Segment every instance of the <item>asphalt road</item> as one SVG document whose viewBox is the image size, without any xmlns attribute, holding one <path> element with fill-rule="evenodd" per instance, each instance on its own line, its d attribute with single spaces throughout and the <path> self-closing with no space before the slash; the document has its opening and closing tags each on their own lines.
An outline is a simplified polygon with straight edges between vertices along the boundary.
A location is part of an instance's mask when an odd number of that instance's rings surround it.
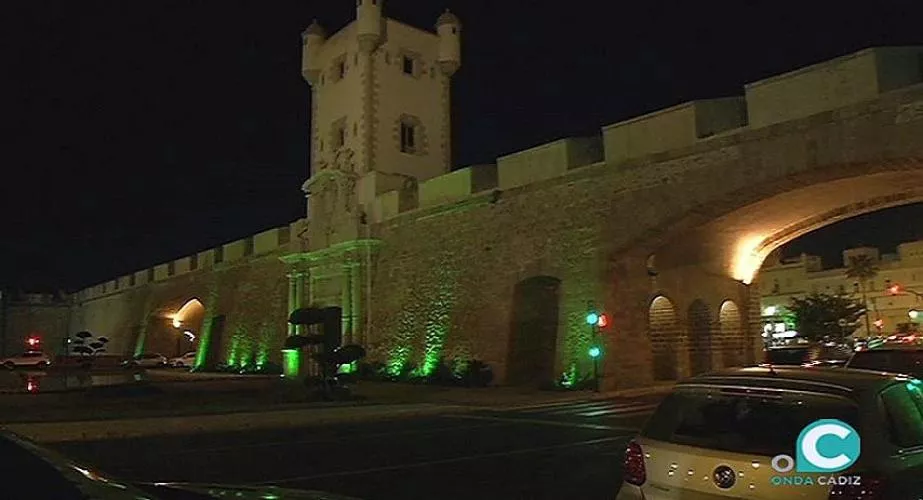
<svg viewBox="0 0 923 500">
<path fill-rule="evenodd" d="M 307 428 L 225 434 L 212 434 L 67 444 L 56 446 L 62 453 L 126 480 L 202 482 L 233 484 L 271 483 L 286 487 L 321 490 L 370 499 L 493 498 L 514 499 L 612 499 L 620 486 L 622 453 L 625 445 L 650 412 L 653 400 L 622 399 L 495 411 L 476 411 L 433 417 Z"/>
</svg>

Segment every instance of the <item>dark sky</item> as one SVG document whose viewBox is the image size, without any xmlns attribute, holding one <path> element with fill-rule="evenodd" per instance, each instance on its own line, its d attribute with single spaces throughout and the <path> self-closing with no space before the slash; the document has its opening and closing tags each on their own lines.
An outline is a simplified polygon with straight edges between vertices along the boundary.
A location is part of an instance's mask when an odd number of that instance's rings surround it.
<svg viewBox="0 0 923 500">
<path fill-rule="evenodd" d="M 242 2 L 219 0 L 46 1 L 22 0 L 2 6 L 3 104 L 3 217 L 0 282 L 9 286 L 78 288 L 295 220 L 305 211 L 300 186 L 307 176 L 309 88 L 300 76 L 300 33 L 315 16 L 330 32 L 347 23 L 355 13 L 353 0 Z M 386 0 L 386 15 L 428 29 L 446 5 L 463 21 L 463 66 L 453 82 L 455 165 L 489 162 L 501 155 L 561 137 L 597 132 L 600 126 L 691 99 L 740 94 L 745 83 L 874 45 L 923 45 L 919 0 L 875 2 L 872 9 L 851 10 L 851 5 L 873 5 L 866 2 L 644 1 L 631 8 L 612 1 L 539 2 L 484 0 Z M 892 244 L 921 235 L 905 221 L 922 219 L 923 208 L 914 206 L 815 234 L 789 250 L 836 253 L 845 245 Z"/>
</svg>

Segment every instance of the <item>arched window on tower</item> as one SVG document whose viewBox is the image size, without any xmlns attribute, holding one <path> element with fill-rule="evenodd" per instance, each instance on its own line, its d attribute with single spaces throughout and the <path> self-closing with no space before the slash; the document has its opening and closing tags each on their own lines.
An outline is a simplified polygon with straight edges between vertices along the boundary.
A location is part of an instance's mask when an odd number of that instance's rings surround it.
<svg viewBox="0 0 923 500">
<path fill-rule="evenodd" d="M 404 114 L 399 118 L 396 131 L 400 151 L 407 154 L 420 155 L 426 154 L 426 142 L 425 131 L 421 121 L 418 117 L 412 115 Z"/>
</svg>

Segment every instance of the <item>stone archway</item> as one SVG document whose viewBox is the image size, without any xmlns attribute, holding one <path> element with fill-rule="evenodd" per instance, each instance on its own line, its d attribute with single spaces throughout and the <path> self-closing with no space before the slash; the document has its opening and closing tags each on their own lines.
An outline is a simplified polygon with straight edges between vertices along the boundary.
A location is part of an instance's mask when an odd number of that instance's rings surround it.
<svg viewBox="0 0 923 500">
<path fill-rule="evenodd" d="M 718 319 L 719 325 L 719 333 L 717 341 L 717 367 L 730 367 L 743 365 L 746 358 L 746 342 L 740 309 L 736 303 L 731 300 L 726 300 L 720 306 Z"/>
<path fill-rule="evenodd" d="M 681 377 L 681 369 L 678 355 L 684 348 L 683 335 L 678 321 L 673 303 L 667 298 L 661 295 L 656 297 L 650 304 L 648 316 L 649 326 L 649 336 L 652 354 L 652 366 L 653 380 L 658 381 L 675 380 Z"/>
<path fill-rule="evenodd" d="M 506 381 L 510 385 L 522 385 L 537 386 L 549 383 L 554 379 L 559 318 L 560 293 L 561 281 L 557 278 L 549 276 L 536 276 L 521 281 L 515 286 L 514 293 L 513 313 L 509 340 Z"/>
<path fill-rule="evenodd" d="M 712 329 L 710 308 L 702 300 L 697 299 L 691 303 L 688 312 L 688 318 L 690 342 L 690 360 L 691 374 L 696 375 L 707 372 L 712 370 Z"/>
<path fill-rule="evenodd" d="M 193 297 L 183 302 L 178 301 L 159 309 L 149 317 L 149 322 L 143 345 L 142 352 L 163 354 L 168 357 L 178 357 L 189 351 L 197 351 L 200 343 L 205 317 L 205 307 L 199 299 Z"/>
</svg>

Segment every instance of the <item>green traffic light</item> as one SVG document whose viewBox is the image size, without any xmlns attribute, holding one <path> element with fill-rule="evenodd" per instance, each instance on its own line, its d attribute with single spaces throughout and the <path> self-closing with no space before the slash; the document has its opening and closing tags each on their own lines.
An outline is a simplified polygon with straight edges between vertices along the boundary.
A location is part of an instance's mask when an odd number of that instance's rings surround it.
<svg viewBox="0 0 923 500">
<path fill-rule="evenodd" d="M 589 356 L 593 358 L 596 358 L 600 356 L 601 352 L 600 348 L 596 346 L 592 346 L 588 351 Z"/>
<path fill-rule="evenodd" d="M 592 325 L 596 324 L 598 322 L 599 318 L 598 314 L 594 312 L 595 313 L 590 313 L 586 316 L 586 320 L 587 324 Z"/>
</svg>

